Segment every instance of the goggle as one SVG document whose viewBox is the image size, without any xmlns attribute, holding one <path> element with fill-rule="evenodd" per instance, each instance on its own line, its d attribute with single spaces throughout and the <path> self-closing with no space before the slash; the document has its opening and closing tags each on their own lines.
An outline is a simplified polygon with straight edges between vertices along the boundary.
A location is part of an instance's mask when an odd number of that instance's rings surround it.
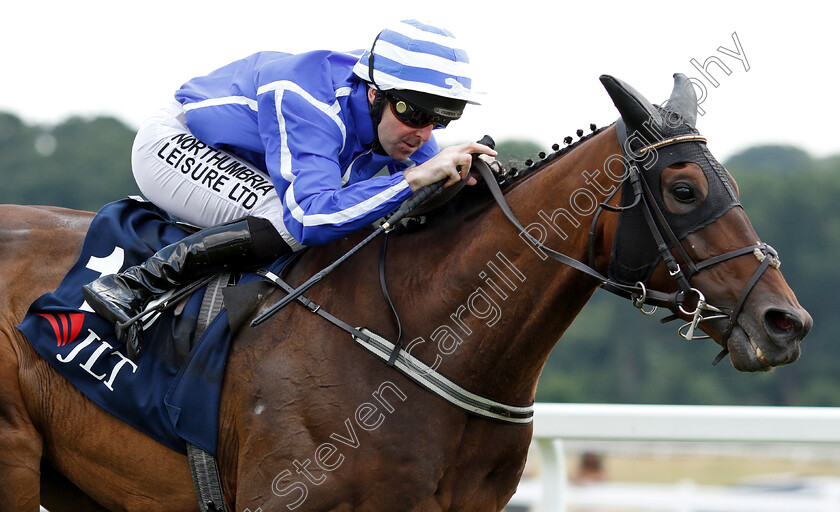
<svg viewBox="0 0 840 512">
<path fill-rule="evenodd" d="M 429 113 L 414 106 L 409 103 L 394 96 L 388 93 L 384 93 L 389 102 L 392 113 L 404 124 L 413 128 L 423 128 L 433 123 L 435 129 L 446 127 L 451 120 L 451 118 Z"/>
</svg>

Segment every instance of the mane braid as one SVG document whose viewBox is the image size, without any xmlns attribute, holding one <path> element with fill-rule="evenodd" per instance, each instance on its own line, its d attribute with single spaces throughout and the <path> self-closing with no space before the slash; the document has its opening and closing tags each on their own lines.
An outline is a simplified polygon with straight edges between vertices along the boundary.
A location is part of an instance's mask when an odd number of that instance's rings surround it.
<svg viewBox="0 0 840 512">
<path fill-rule="evenodd" d="M 502 187 L 504 189 L 518 182 L 523 178 L 531 174 L 546 165 L 562 157 L 570 151 L 600 133 L 611 125 L 607 125 L 600 128 L 595 129 L 590 133 L 580 138 L 575 142 L 561 148 L 546 156 L 541 152 L 539 161 L 526 160 L 526 165 L 525 169 L 517 171 L 516 176 L 512 179 L 507 181 Z M 577 130 L 578 136 L 582 135 L 582 130 Z M 553 149 L 559 147 L 555 143 Z M 567 136 L 566 141 L 572 138 Z"/>
<path fill-rule="evenodd" d="M 426 214 L 426 223 L 433 225 L 448 222 L 455 218 L 460 222 L 468 218 L 493 202 L 489 189 L 482 180 L 476 186 L 465 187 L 452 199 L 440 207 Z M 550 163 L 562 157 L 572 150 L 601 132 L 610 125 L 599 128 L 596 128 L 594 124 L 589 126 L 593 131 L 573 143 L 561 148 L 556 144 L 551 148 L 555 151 L 547 155 L 541 152 L 539 162 L 526 161 L 526 169 L 514 171 L 515 167 L 508 169 L 508 174 L 500 184 L 501 189 L 505 191 L 510 187 Z M 410 227 L 407 231 L 413 231 Z"/>
</svg>

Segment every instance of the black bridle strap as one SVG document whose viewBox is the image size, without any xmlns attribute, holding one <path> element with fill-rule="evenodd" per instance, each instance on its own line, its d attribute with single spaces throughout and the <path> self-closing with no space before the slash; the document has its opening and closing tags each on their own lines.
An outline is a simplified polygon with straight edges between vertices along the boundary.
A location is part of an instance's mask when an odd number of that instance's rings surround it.
<svg viewBox="0 0 840 512">
<path fill-rule="evenodd" d="M 654 238 L 660 253 L 671 275 L 675 278 L 686 297 L 690 294 L 692 290 L 689 280 L 701 270 L 722 262 L 747 254 L 760 251 L 765 257 L 743 290 L 736 305 L 728 315 L 729 321 L 721 339 L 724 347 L 712 364 L 717 364 L 728 352 L 726 344 L 737 322 L 737 318 L 740 313 L 747 298 L 752 290 L 773 260 L 778 260 L 777 254 L 773 248 L 766 244 L 762 243 L 737 249 L 723 254 L 711 257 L 698 263 L 693 261 L 674 233 L 657 204 L 643 175 L 636 170 L 643 188 L 646 207 L 643 211 L 651 233 Z M 675 261 L 660 231 L 663 230 L 688 270 L 684 274 Z M 658 222 L 654 222 L 651 212 L 655 215 Z"/>
<path fill-rule="evenodd" d="M 588 256 L 589 266 L 594 267 L 596 263 L 595 260 L 595 244 L 598 221 L 599 221 L 601 213 L 606 210 L 611 211 L 621 211 L 624 209 L 612 207 L 609 203 L 622 188 L 624 181 L 622 185 L 616 186 L 614 189 L 600 205 L 594 215 L 590 226 L 590 230 L 588 236 Z"/>
<path fill-rule="evenodd" d="M 404 336 L 400 318 L 392 301 L 388 291 L 386 275 L 385 271 L 386 267 L 386 259 L 388 236 L 388 232 L 383 233 L 379 262 L 379 274 L 381 291 L 395 319 L 398 330 L 398 334 L 394 349 L 391 354 L 387 362 L 388 366 L 393 366 L 402 347 L 404 340 Z"/>
<path fill-rule="evenodd" d="M 685 265 L 688 267 L 685 273 L 687 280 L 696 274 L 698 269 L 692 259 L 688 254 L 673 231 L 663 213 L 656 202 L 650 189 L 646 181 L 642 180 L 646 196 L 648 200 L 648 208 L 654 212 L 661 228 L 666 234 Z"/>
<path fill-rule="evenodd" d="M 763 243 L 734 250 L 717 256 L 711 257 L 695 265 L 698 271 L 724 261 L 743 255 L 755 252 L 755 249 L 759 249 L 762 252 L 766 252 L 775 258 L 776 256 L 775 251 L 768 245 Z"/>
<path fill-rule="evenodd" d="M 594 278 L 598 281 L 603 289 L 621 297 L 634 300 L 642 294 L 645 298 L 645 303 L 664 307 L 675 307 L 680 299 L 681 292 L 668 294 L 651 290 L 644 290 L 636 286 L 631 286 L 612 281 L 593 268 L 573 258 L 547 247 L 533 237 L 519 221 L 510 208 L 489 166 L 477 157 L 472 164 L 474 169 L 478 171 L 487 185 L 493 197 L 508 220 L 537 247 L 555 260 Z"/>
<path fill-rule="evenodd" d="M 722 337 L 722 342 L 723 348 L 713 361 L 712 365 L 717 365 L 729 352 L 727 342 L 734 328 L 738 316 L 745 302 L 747 297 L 752 289 L 769 266 L 770 259 L 768 256 L 760 265 L 745 288 L 732 312 L 729 315 L 729 321 Z"/>
<path fill-rule="evenodd" d="M 472 164 L 474 169 L 478 171 L 486 183 L 493 197 L 504 214 L 512 224 L 534 244 L 554 259 L 594 278 L 602 284 L 606 284 L 609 280 L 594 269 L 568 256 L 547 247 L 533 237 L 519 221 L 510 208 L 491 170 L 487 164 L 480 159 L 475 159 Z"/>
<path fill-rule="evenodd" d="M 756 284 L 770 264 L 770 258 L 766 258 L 758 267 L 743 291 L 731 314 L 729 323 L 723 335 L 723 339 L 728 339 L 736 323 L 737 316 L 739 315 L 748 296 L 752 289 Z"/>
<path fill-rule="evenodd" d="M 594 278 L 602 284 L 606 284 L 609 280 L 594 269 L 568 256 L 547 247 L 533 237 L 519 221 L 510 208 L 491 170 L 487 164 L 480 159 L 475 159 L 472 165 L 480 174 L 486 183 L 493 197 L 504 214 L 512 224 L 534 244 L 554 259 Z"/>
<path fill-rule="evenodd" d="M 776 259 L 775 252 L 768 244 L 760 244 L 760 245 L 735 251 L 707 260 L 703 262 L 704 267 L 719 262 L 717 261 L 711 263 L 705 264 L 711 260 L 725 256 L 734 257 L 742 255 L 751 252 L 758 248 L 765 254 L 765 258 L 756 270 L 744 289 L 738 301 L 729 316 L 729 322 L 722 337 L 722 342 L 723 348 L 713 362 L 714 366 L 729 353 L 727 342 L 737 322 L 737 319 L 748 297 L 752 290 L 774 259 Z"/>
<path fill-rule="evenodd" d="M 632 180 L 635 189 L 640 186 L 645 192 L 645 215 L 660 252 L 671 274 L 679 283 L 681 291 L 669 294 L 626 285 L 609 280 L 594 269 L 572 258 L 547 247 L 531 236 L 514 215 L 505 198 L 489 167 L 479 159 L 475 159 L 472 166 L 481 174 L 498 205 L 510 222 L 534 244 L 555 260 L 578 270 L 598 280 L 604 290 L 614 294 L 640 303 L 666 307 L 680 307 L 685 299 L 694 291 L 687 280 L 692 276 L 685 276 L 676 263 L 661 233 L 657 227 L 650 210 L 657 213 L 661 224 L 666 227 L 671 237 L 675 238 L 661 212 L 652 201 L 649 189 L 638 171 L 639 181 Z M 777 253 L 769 245 L 762 243 L 738 249 L 709 258 L 695 265 L 677 239 L 675 245 L 689 268 L 692 275 L 715 264 L 760 250 L 766 256 L 744 289 L 734 309 L 729 314 L 729 323 L 723 335 L 721 343 L 724 347 L 712 364 L 716 364 L 728 354 L 726 343 L 737 321 L 738 316 L 748 296 L 772 261 L 777 259 Z M 593 226 L 590 231 L 590 259 L 592 259 L 592 250 Z"/>
<path fill-rule="evenodd" d="M 730 317 L 727 326 L 721 338 L 721 344 L 723 348 L 713 361 L 713 365 L 718 364 L 729 352 L 727 345 L 728 341 L 737 322 L 738 317 L 750 293 L 773 260 L 777 258 L 777 253 L 768 244 L 758 244 L 738 249 L 712 257 L 695 264 L 674 234 L 655 201 L 647 184 L 642 176 L 642 183 L 645 193 L 646 204 L 645 215 L 651 232 L 655 239 L 660 252 L 671 274 L 675 278 L 687 296 L 692 289 L 688 280 L 702 270 L 711 266 L 758 250 L 766 255 L 743 290 L 736 304 L 731 312 L 725 313 Z M 651 217 L 651 211 L 655 212 L 660 228 L 664 229 L 688 270 L 686 276 L 677 265 L 673 270 L 671 265 L 676 265 L 670 252 L 664 242 L 662 235 Z"/>
<path fill-rule="evenodd" d="M 664 229 L 669 238 L 671 243 L 677 250 L 683 260 L 690 268 L 694 268 L 694 264 L 670 228 L 661 211 L 658 207 L 647 183 L 642 175 L 639 171 L 640 181 L 644 194 L 645 208 L 641 209 L 649 226 L 649 230 L 655 241 L 659 252 L 670 274 L 677 282 L 682 292 L 687 293 L 691 292 L 691 286 L 688 280 L 691 276 L 686 276 L 669 249 L 668 244 L 662 235 L 662 229 Z M 652 217 L 656 213 L 656 220 Z"/>
</svg>

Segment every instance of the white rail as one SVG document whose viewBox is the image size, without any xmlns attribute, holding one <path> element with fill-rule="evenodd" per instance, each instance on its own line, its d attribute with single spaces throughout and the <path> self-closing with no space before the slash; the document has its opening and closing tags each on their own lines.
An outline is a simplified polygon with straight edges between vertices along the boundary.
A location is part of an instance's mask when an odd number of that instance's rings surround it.
<svg viewBox="0 0 840 512">
<path fill-rule="evenodd" d="M 568 479 L 562 440 L 696 441 L 770 443 L 840 443 L 840 408 L 788 407 L 639 405 L 591 404 L 561 404 L 537 403 L 536 407 L 533 436 L 541 457 L 541 473 L 540 512 L 565 512 Z M 520 493 L 533 494 L 533 490 L 520 489 Z"/>
</svg>

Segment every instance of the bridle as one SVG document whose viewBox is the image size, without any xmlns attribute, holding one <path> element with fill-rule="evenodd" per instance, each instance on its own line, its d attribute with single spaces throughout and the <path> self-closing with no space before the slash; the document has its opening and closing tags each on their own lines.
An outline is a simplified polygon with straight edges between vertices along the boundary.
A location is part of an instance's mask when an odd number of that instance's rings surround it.
<svg viewBox="0 0 840 512">
<path fill-rule="evenodd" d="M 593 220 L 589 238 L 590 259 L 594 258 L 594 233 L 598 218 L 603 210 L 619 211 L 641 205 L 650 230 L 656 242 L 659 253 L 679 288 L 677 292 L 667 293 L 647 289 L 643 282 L 628 285 L 602 275 L 591 266 L 549 248 L 534 238 L 521 224 L 511 210 L 497 180 L 497 176 L 487 163 L 477 157 L 472 160 L 472 168 L 480 173 L 501 210 L 522 235 L 551 258 L 595 278 L 605 290 L 630 300 L 645 314 L 653 313 L 644 309 L 644 305 L 665 306 L 672 310 L 676 309 L 693 319 L 678 330 L 688 340 L 708 338 L 693 335 L 700 321 L 729 317 L 729 323 L 722 338 L 725 346 L 747 297 L 768 266 L 778 266 L 778 255 L 769 245 L 759 244 L 732 251 L 695 263 L 684 250 L 655 201 L 635 160 L 631 161 L 628 172 L 621 184 L 600 206 Z M 270 271 L 260 270 L 259 274 L 287 292 L 289 297 L 338 327 L 349 333 L 359 345 L 425 389 L 470 414 L 510 424 L 526 425 L 532 423 L 534 411 L 533 403 L 522 405 L 503 403 L 470 391 L 453 382 L 413 356 L 402 345 L 402 329 L 386 287 L 384 277 L 385 243 L 380 258 L 380 279 L 386 300 L 397 318 L 400 333 L 395 343 L 365 328 L 355 327 L 334 316 L 301 294 L 302 287 L 294 289 L 279 276 Z M 707 303 L 702 293 L 690 284 L 691 277 L 705 268 L 751 252 L 762 261 L 742 293 L 735 307 L 729 312 Z M 635 196 L 633 204 L 623 207 L 613 207 L 608 204 L 616 192 L 629 183 Z M 642 149 L 641 154 L 663 146 L 681 143 L 699 143 L 706 140 L 698 136 L 682 136 L 663 140 Z M 671 253 L 666 239 L 673 243 L 687 271 L 683 271 Z M 698 300 L 693 311 L 687 310 L 684 306 L 693 296 Z M 712 364 L 716 364 L 729 352 L 725 347 Z M 674 315 L 662 321 L 678 318 Z"/>
<path fill-rule="evenodd" d="M 625 161 L 629 162 L 628 171 L 621 184 L 600 205 L 593 218 L 589 234 L 589 266 L 547 247 L 532 236 L 521 224 L 510 209 L 489 167 L 478 158 L 474 164 L 488 184 L 492 195 L 506 216 L 528 240 L 553 259 L 578 270 L 598 280 L 604 290 L 632 301 L 633 305 L 646 315 L 652 315 L 657 307 L 665 307 L 673 311 L 678 310 L 692 320 L 679 328 L 678 333 L 687 340 L 709 339 L 708 335 L 695 335 L 699 322 L 728 318 L 728 323 L 721 340 L 723 349 L 713 361 L 715 365 L 728 354 L 727 343 L 748 296 L 769 266 L 779 267 L 778 253 L 769 244 L 759 243 L 717 255 L 696 263 L 681 244 L 657 203 L 643 173 L 639 171 L 638 157 L 662 147 L 684 143 L 705 144 L 706 138 L 699 135 L 682 135 L 655 142 L 635 151 L 634 155 L 624 154 Z M 632 286 L 604 276 L 594 269 L 594 252 L 597 222 L 603 211 L 621 212 L 636 207 L 641 208 L 650 232 L 654 239 L 658 252 L 670 275 L 677 283 L 678 291 L 670 293 L 651 290 L 641 280 Z M 754 254 L 761 263 L 749 281 L 732 309 L 719 308 L 707 302 L 702 292 L 690 284 L 691 278 L 701 271 L 714 265 L 750 253 Z M 627 186 L 631 187 L 635 199 L 629 206 L 613 206 L 608 204 L 618 191 Z M 680 318 L 675 314 L 662 319 L 663 323 Z M 697 299 L 694 309 L 690 310 L 685 306 L 693 299 Z M 682 262 L 682 267 L 672 253 L 671 246 Z M 654 306 L 649 310 L 644 310 L 645 305 Z"/>
<path fill-rule="evenodd" d="M 656 243 L 658 251 L 671 277 L 677 282 L 679 289 L 669 306 L 678 308 L 680 312 L 693 319 L 678 329 L 681 336 L 688 340 L 710 338 L 705 335 L 695 336 L 696 329 L 700 321 L 728 318 L 728 322 L 721 339 L 722 350 L 712 364 L 716 364 L 728 354 L 727 343 L 748 296 L 769 266 L 779 267 L 780 263 L 777 252 L 766 243 L 759 243 L 724 253 L 696 263 L 678 240 L 654 198 L 651 189 L 644 176 L 638 169 L 639 164 L 635 156 L 624 155 L 630 160 L 630 179 L 636 195 L 641 197 L 644 216 Z M 701 271 L 714 265 L 750 253 L 756 256 L 760 264 L 746 285 L 734 307 L 728 311 L 709 304 L 701 292 L 690 284 L 691 278 Z M 684 143 L 706 143 L 705 137 L 698 135 L 687 135 L 674 137 L 651 144 L 636 151 L 639 158 L 646 153 L 668 145 Z M 687 311 L 684 306 L 687 300 L 694 296 L 697 300 L 695 311 Z M 643 296 L 636 298 L 633 304 L 641 309 L 644 304 L 644 286 L 641 282 L 637 285 L 643 288 Z M 676 260 L 668 246 L 674 248 L 684 266 L 685 271 Z M 591 246 L 594 242 L 593 233 L 597 217 L 590 231 L 590 255 L 593 251 Z M 604 201 L 602 208 L 616 210 Z M 676 314 L 662 320 L 667 321 L 677 319 Z M 711 315 L 704 316 L 703 312 L 711 312 Z"/>
</svg>

